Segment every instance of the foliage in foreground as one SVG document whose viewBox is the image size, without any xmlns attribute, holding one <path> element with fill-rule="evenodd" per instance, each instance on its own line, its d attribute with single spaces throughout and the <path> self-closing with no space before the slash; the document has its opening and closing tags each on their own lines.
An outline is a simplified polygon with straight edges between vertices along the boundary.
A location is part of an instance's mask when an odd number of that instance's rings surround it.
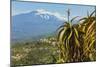
<svg viewBox="0 0 100 67">
<path fill-rule="evenodd" d="M 72 25 L 73 20 L 76 18 L 76 17 L 69 21 L 64 23 L 63 25 L 59 27 L 58 32 L 58 37 L 57 35 L 58 43 L 59 41 L 58 47 L 60 51 L 59 58 L 57 61 L 57 63 L 70 62 L 75 62 L 90 61 L 95 61 L 96 59 L 96 43 L 95 45 L 96 41 L 96 29 L 95 25 L 96 27 L 96 22 L 95 11 L 93 12 L 89 15 L 88 16 L 83 18 L 79 20 L 79 24 L 74 24 Z"/>
</svg>

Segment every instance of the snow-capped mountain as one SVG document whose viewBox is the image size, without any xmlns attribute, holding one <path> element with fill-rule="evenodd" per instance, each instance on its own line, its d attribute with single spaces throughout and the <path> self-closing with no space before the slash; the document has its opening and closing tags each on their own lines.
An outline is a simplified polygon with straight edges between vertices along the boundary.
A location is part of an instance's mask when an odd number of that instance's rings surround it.
<svg viewBox="0 0 100 67">
<path fill-rule="evenodd" d="M 35 10 L 37 11 L 33 11 L 26 13 L 20 14 L 13 16 L 12 17 L 12 39 L 14 40 L 18 39 L 22 39 L 34 37 L 47 34 L 55 32 L 58 27 L 65 21 L 64 17 L 60 16 L 60 14 L 56 13 L 52 13 L 45 10 Z"/>
</svg>

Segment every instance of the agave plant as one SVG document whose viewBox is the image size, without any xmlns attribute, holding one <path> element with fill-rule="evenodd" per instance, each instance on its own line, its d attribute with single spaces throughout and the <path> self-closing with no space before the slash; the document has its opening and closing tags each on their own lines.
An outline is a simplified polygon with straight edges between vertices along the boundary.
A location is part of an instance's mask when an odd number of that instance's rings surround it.
<svg viewBox="0 0 100 67">
<path fill-rule="evenodd" d="M 70 20 L 69 19 L 69 16 L 68 18 L 69 22 L 68 20 L 68 22 L 64 22 L 64 24 L 63 25 L 59 27 L 58 31 L 58 35 L 57 38 L 59 42 L 58 46 L 60 50 L 60 54 L 58 63 L 61 62 L 67 62 L 74 61 L 72 58 L 72 57 L 77 58 L 75 57 L 78 52 L 78 50 L 75 50 L 80 47 L 80 44 L 78 38 L 79 40 L 78 32 L 76 28 L 74 28 L 78 25 L 72 25 L 73 20 L 77 18 L 78 17 L 75 17 Z M 73 41 L 74 38 L 75 41 Z M 69 15 L 69 11 L 68 14 Z M 75 53 L 75 51 L 76 51 L 76 52 Z"/>
<path fill-rule="evenodd" d="M 63 25 L 58 28 L 58 34 L 57 38 L 58 42 L 59 42 L 58 47 L 60 51 L 59 58 L 57 62 L 57 63 L 68 62 L 72 62 L 83 61 L 94 60 L 95 58 L 94 53 L 95 55 L 95 21 L 96 23 L 95 18 L 95 16 L 93 15 L 95 11 L 89 15 L 88 16 L 88 17 L 80 19 L 79 23 L 80 22 L 82 21 L 82 23 L 76 24 L 72 24 L 73 20 L 77 18 L 78 17 L 75 17 L 70 20 L 69 19 L 69 17 L 68 18 L 69 21 L 65 22 L 64 23 Z M 69 16 L 69 13 L 68 15 Z"/>
<path fill-rule="evenodd" d="M 84 33 L 83 38 L 83 52 L 82 56 L 84 61 L 93 60 L 91 61 L 96 60 L 95 56 L 96 58 L 96 43 L 95 45 L 96 41 L 96 22 L 95 11 L 92 12 L 92 13 L 85 18 L 80 19 L 83 20 L 84 20 L 82 24 L 80 25 L 83 26 L 84 26 L 85 35 Z"/>
</svg>

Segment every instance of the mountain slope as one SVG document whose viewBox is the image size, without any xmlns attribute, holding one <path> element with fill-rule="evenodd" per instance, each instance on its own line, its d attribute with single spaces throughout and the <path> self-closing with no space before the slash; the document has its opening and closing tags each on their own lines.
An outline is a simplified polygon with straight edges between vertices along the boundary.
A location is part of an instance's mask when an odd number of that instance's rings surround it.
<svg viewBox="0 0 100 67">
<path fill-rule="evenodd" d="M 43 35 L 55 32 L 58 27 L 64 22 L 64 19 L 58 15 L 56 14 L 52 15 L 54 14 L 46 11 L 41 10 L 37 10 L 35 11 L 34 11 L 27 13 L 17 15 L 13 16 L 12 17 L 12 40 L 16 40 L 28 38 L 35 37 L 42 35 Z"/>
</svg>

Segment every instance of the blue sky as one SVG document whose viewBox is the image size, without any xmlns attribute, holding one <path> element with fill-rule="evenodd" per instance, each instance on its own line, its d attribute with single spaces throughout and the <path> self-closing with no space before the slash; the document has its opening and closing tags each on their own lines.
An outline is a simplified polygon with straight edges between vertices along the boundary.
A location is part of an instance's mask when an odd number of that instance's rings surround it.
<svg viewBox="0 0 100 67">
<path fill-rule="evenodd" d="M 13 1 L 12 4 L 12 15 L 16 15 L 19 14 L 33 11 L 38 9 L 42 9 L 52 12 L 52 13 L 55 12 L 59 13 L 61 15 L 66 17 L 67 15 L 66 11 L 68 10 L 66 9 L 70 9 L 71 13 L 70 16 L 72 17 L 79 16 L 84 17 L 82 16 L 87 16 L 87 11 L 92 12 L 94 9 L 95 11 L 95 6 L 90 6 L 76 5 L 62 4 L 47 3 L 41 3 L 37 2 L 39 3 L 35 2 L 23 2 Z"/>
</svg>

